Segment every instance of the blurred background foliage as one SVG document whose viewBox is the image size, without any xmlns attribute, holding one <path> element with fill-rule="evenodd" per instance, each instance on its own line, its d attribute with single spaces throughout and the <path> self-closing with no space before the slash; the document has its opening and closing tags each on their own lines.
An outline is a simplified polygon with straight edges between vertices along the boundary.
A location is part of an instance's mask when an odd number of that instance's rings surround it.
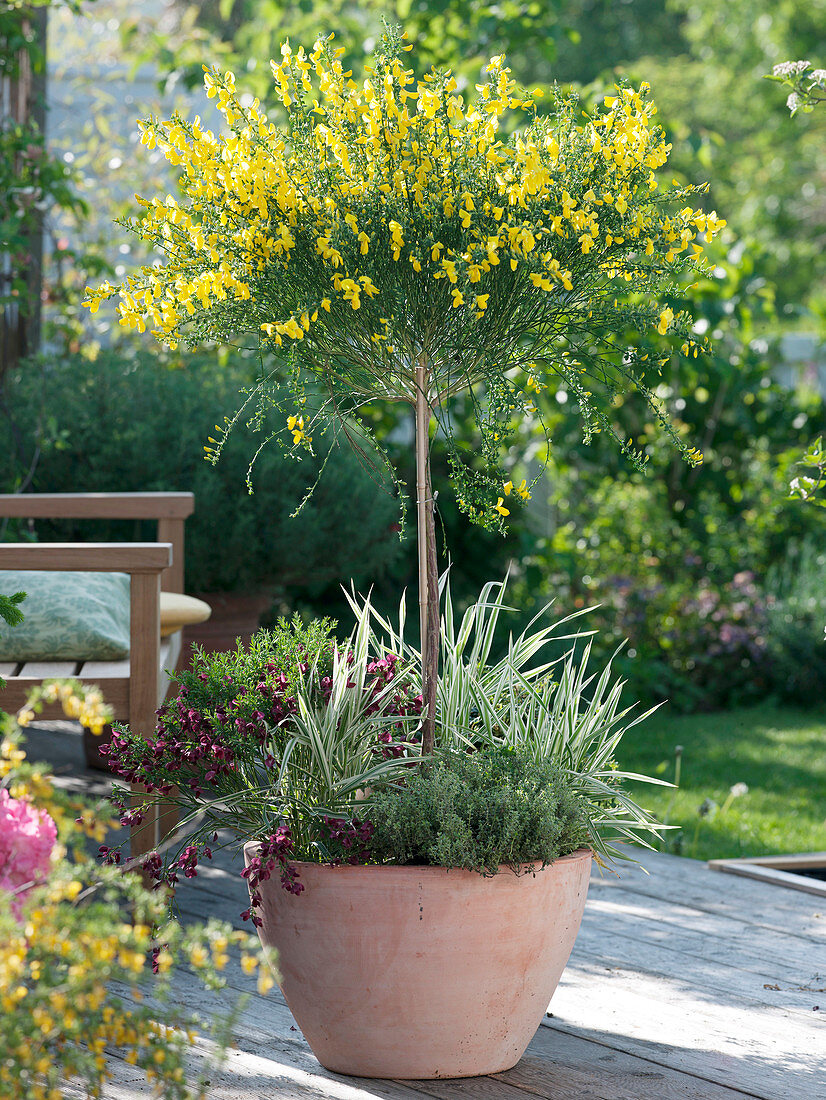
<svg viewBox="0 0 826 1100">
<path fill-rule="evenodd" d="M 667 304 L 697 317 L 697 333 L 713 337 L 714 353 L 694 359 L 672 358 L 664 369 L 660 396 L 706 462 L 690 470 L 660 440 L 643 405 L 630 399 L 615 408 L 617 428 L 645 446 L 651 458 L 647 475 L 635 474 L 602 436 L 583 446 L 573 396 L 559 386 L 536 398 L 554 440 L 549 454 L 531 422 L 517 424 L 506 458 L 516 482 L 545 469 L 528 508 L 513 507 L 505 539 L 469 527 L 456 510 L 440 440 L 434 442 L 434 474 L 445 555 L 452 559 L 454 598 L 469 603 L 485 581 L 511 570 L 511 597 L 524 618 L 553 598 L 559 610 L 600 604 L 590 617 L 606 657 L 628 638 L 617 659 L 633 696 L 690 710 L 733 706 L 772 697 L 808 702 L 826 687 L 824 511 L 787 498 L 789 477 L 804 447 L 824 430 L 826 303 L 826 110 L 790 120 L 781 87 L 762 78 L 777 62 L 808 57 L 816 67 L 826 60 L 826 0 L 632 0 L 362 0 L 206 0 L 202 3 L 89 0 L 78 14 L 63 6 L 51 11 L 50 66 L 54 92 L 48 147 L 60 171 L 60 194 L 50 194 L 44 353 L 8 372 L 0 387 L 1 490 L 193 489 L 198 509 L 188 529 L 188 585 L 192 591 L 271 589 L 275 610 L 348 616 L 338 586 L 352 577 L 389 608 L 415 577 L 412 540 L 398 537 L 399 504 L 350 453 L 334 450 L 314 497 L 296 520 L 289 519 L 318 465 L 288 462 L 277 445 L 265 452 L 248 497 L 243 476 L 259 438 L 240 431 L 216 470 L 202 462 L 202 447 L 216 420 L 232 410 L 259 367 L 231 348 L 182 359 L 112 332 L 112 316 L 87 317 L 77 306 L 83 286 L 107 269 L 118 275 L 140 259 L 111 222 L 131 209 L 133 191 L 175 190 L 162 162 L 136 147 L 135 117 L 181 105 L 211 121 L 211 106 L 198 94 L 204 61 L 234 69 L 240 88 L 269 101 L 269 61 L 285 38 L 309 47 L 320 30 L 335 30 L 357 77 L 387 18 L 407 28 L 420 72 L 433 64 L 451 67 L 470 95 L 489 56 L 505 52 L 516 77 L 531 87 L 572 83 L 586 104 L 600 98 L 620 75 L 649 81 L 673 150 L 667 173 L 680 181 L 712 183 L 705 201 L 730 223 L 710 277 L 675 289 Z M 388 444 L 404 484 L 414 483 L 408 413 L 373 407 L 364 418 Z M 458 403 L 452 411 L 467 462 L 474 461 L 476 432 L 470 410 Z M 784 362 L 784 339 L 809 333 L 813 350 L 801 371 Z"/>
<path fill-rule="evenodd" d="M 18 456 L 19 469 L 31 463 L 31 446 L 39 451 L 32 489 L 55 492 L 192 490 L 197 509 L 186 525 L 187 591 L 258 590 L 268 584 L 301 588 L 309 600 L 351 576 L 361 586 L 381 577 L 400 560 L 403 551 L 397 535 L 398 509 L 389 481 L 380 485 L 349 450 L 339 450 L 300 515 L 292 518 L 326 455 L 298 463 L 275 442 L 262 453 L 252 472 L 253 496 L 244 487 L 250 460 L 263 438 L 242 426 L 231 435 L 217 470 L 203 461 L 204 441 L 256 375 L 255 361 L 225 351 L 187 356 L 185 363 L 172 352 L 162 357 L 149 348 L 129 356 L 105 350 L 93 362 L 79 355 L 31 360 L 13 372 L 9 387 L 10 417 L 0 420 L 0 451 Z M 37 527 L 38 536 L 76 541 L 155 538 L 148 523 L 66 521 Z M 27 537 L 25 524 L 14 528 L 15 537 Z"/>
</svg>

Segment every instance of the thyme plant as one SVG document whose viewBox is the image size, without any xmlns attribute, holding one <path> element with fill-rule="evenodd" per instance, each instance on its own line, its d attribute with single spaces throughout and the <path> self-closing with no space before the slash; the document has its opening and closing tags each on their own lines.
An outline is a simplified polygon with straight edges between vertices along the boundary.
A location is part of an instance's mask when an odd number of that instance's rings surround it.
<svg viewBox="0 0 826 1100">
<path fill-rule="evenodd" d="M 606 431 L 635 465 L 644 466 L 645 454 L 616 432 L 610 409 L 617 395 L 636 389 L 645 396 L 656 419 L 691 464 L 702 460 L 674 431 L 655 396 L 660 363 L 628 344 L 623 332 L 656 329 L 696 355 L 689 317 L 674 312 L 661 298 L 684 267 L 699 264 L 705 243 L 726 223 L 685 203 L 697 188 L 661 189 L 656 175 L 670 153 L 645 86 L 620 86 L 590 115 L 580 111 L 575 98 L 554 88 L 549 109 L 540 114 L 536 96 L 520 90 L 501 56 L 491 59 L 472 101 L 465 101 L 451 73 L 431 71 L 418 81 L 406 66 L 404 37 L 388 31 L 362 83 L 354 82 L 330 36 L 319 38 L 310 54 L 285 44 L 271 69 L 286 122 L 277 124 L 238 92 L 233 74 L 205 68 L 205 85 L 228 127 L 217 136 L 197 118 L 148 119 L 141 140 L 181 169 L 181 197 L 140 199 L 145 211 L 130 227 L 163 256 L 122 283 L 88 290 L 90 310 L 116 294 L 121 323 L 171 344 L 245 340 L 276 356 L 275 374 L 288 375 L 294 400 L 275 435 L 292 448 L 310 448 L 315 434 L 330 425 L 361 447 L 359 411 L 371 401 L 401 402 L 415 408 L 420 608 L 425 705 L 423 751 L 432 749 L 438 658 L 438 574 L 429 442 L 434 420 L 447 437 L 459 505 L 475 523 L 499 528 L 516 497 L 529 498 L 528 484 L 515 491 L 498 466 L 502 444 L 540 388 L 561 379 L 579 404 L 585 438 Z M 461 393 L 474 404 L 481 436 L 481 464 L 471 471 L 451 443 L 451 400 Z M 272 404 L 267 373 L 246 406 L 259 423 Z M 208 448 L 208 458 L 217 459 L 231 421 L 227 418 Z"/>
<path fill-rule="evenodd" d="M 370 821 L 373 831 L 370 837 L 371 855 L 380 859 L 385 852 L 397 863 L 416 863 L 495 874 L 506 863 L 517 873 L 532 871 L 537 863 L 545 866 L 591 843 L 587 827 L 587 808 L 558 764 L 549 759 L 537 761 L 508 747 L 496 747 L 484 752 L 439 752 L 429 768 L 412 772 L 401 787 L 376 791 L 371 800 Z"/>
</svg>

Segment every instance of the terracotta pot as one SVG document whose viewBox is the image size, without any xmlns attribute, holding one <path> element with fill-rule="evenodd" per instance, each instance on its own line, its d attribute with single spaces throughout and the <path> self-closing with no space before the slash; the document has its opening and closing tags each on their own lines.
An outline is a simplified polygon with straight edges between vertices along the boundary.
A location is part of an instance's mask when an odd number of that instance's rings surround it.
<svg viewBox="0 0 826 1100">
<path fill-rule="evenodd" d="M 365 1077 L 418 1079 L 474 1076 L 504 1071 L 518 1062 L 540 1023 L 571 952 L 584 909 L 591 865 L 591 851 L 583 850 L 518 877 L 505 865 L 495 877 L 435 867 L 343 866 L 295 863 L 305 890 L 297 897 L 282 889 L 276 876 L 261 885 L 263 926 L 258 930 L 263 944 L 278 949 L 282 993 L 315 1055 L 330 1071 Z M 244 846 L 247 862 L 257 851 L 256 843 Z"/>
</svg>

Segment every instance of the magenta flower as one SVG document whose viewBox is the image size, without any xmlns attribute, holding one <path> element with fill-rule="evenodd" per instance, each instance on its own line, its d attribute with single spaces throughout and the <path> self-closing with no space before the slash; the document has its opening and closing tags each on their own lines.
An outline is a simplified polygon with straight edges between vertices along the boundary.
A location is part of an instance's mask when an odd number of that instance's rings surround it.
<svg viewBox="0 0 826 1100">
<path fill-rule="evenodd" d="M 52 853 L 57 837 L 55 822 L 48 813 L 21 799 L 12 798 L 4 788 L 0 793 L 0 889 L 12 895 L 11 908 L 17 920 L 22 917 L 22 900 L 27 888 L 43 880 L 48 872 Z"/>
</svg>

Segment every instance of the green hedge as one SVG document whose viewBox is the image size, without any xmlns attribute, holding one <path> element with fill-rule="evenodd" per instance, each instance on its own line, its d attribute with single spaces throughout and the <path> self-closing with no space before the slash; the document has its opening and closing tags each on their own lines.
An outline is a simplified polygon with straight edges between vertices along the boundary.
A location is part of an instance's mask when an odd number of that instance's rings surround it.
<svg viewBox="0 0 826 1100">
<path fill-rule="evenodd" d="M 320 459 L 292 460 L 275 441 L 266 448 L 255 467 L 252 496 L 245 487 L 246 468 L 262 437 L 242 425 L 232 434 L 217 467 L 204 462 L 204 446 L 215 425 L 240 405 L 240 391 L 251 382 L 256 365 L 246 358 L 188 357 L 175 367 L 146 352 L 130 358 L 108 350 L 93 362 L 80 358 L 29 361 L 7 377 L 0 426 L 0 452 L 15 457 L 0 475 L 3 492 L 16 491 L 39 448 L 29 492 L 187 490 L 195 493 L 196 511 L 187 523 L 186 584 L 189 591 L 243 590 L 269 583 L 298 587 L 315 596 L 353 578 L 360 587 L 382 577 L 400 556 L 398 503 L 388 491 L 382 492 L 349 449 L 336 447 L 312 498 L 297 518 L 289 518 L 318 474 Z M 97 539 L 154 538 L 150 525 L 136 523 L 66 521 L 60 524 L 38 523 L 37 538 Z M 17 537 L 21 530 L 8 526 L 5 538 Z"/>
</svg>

